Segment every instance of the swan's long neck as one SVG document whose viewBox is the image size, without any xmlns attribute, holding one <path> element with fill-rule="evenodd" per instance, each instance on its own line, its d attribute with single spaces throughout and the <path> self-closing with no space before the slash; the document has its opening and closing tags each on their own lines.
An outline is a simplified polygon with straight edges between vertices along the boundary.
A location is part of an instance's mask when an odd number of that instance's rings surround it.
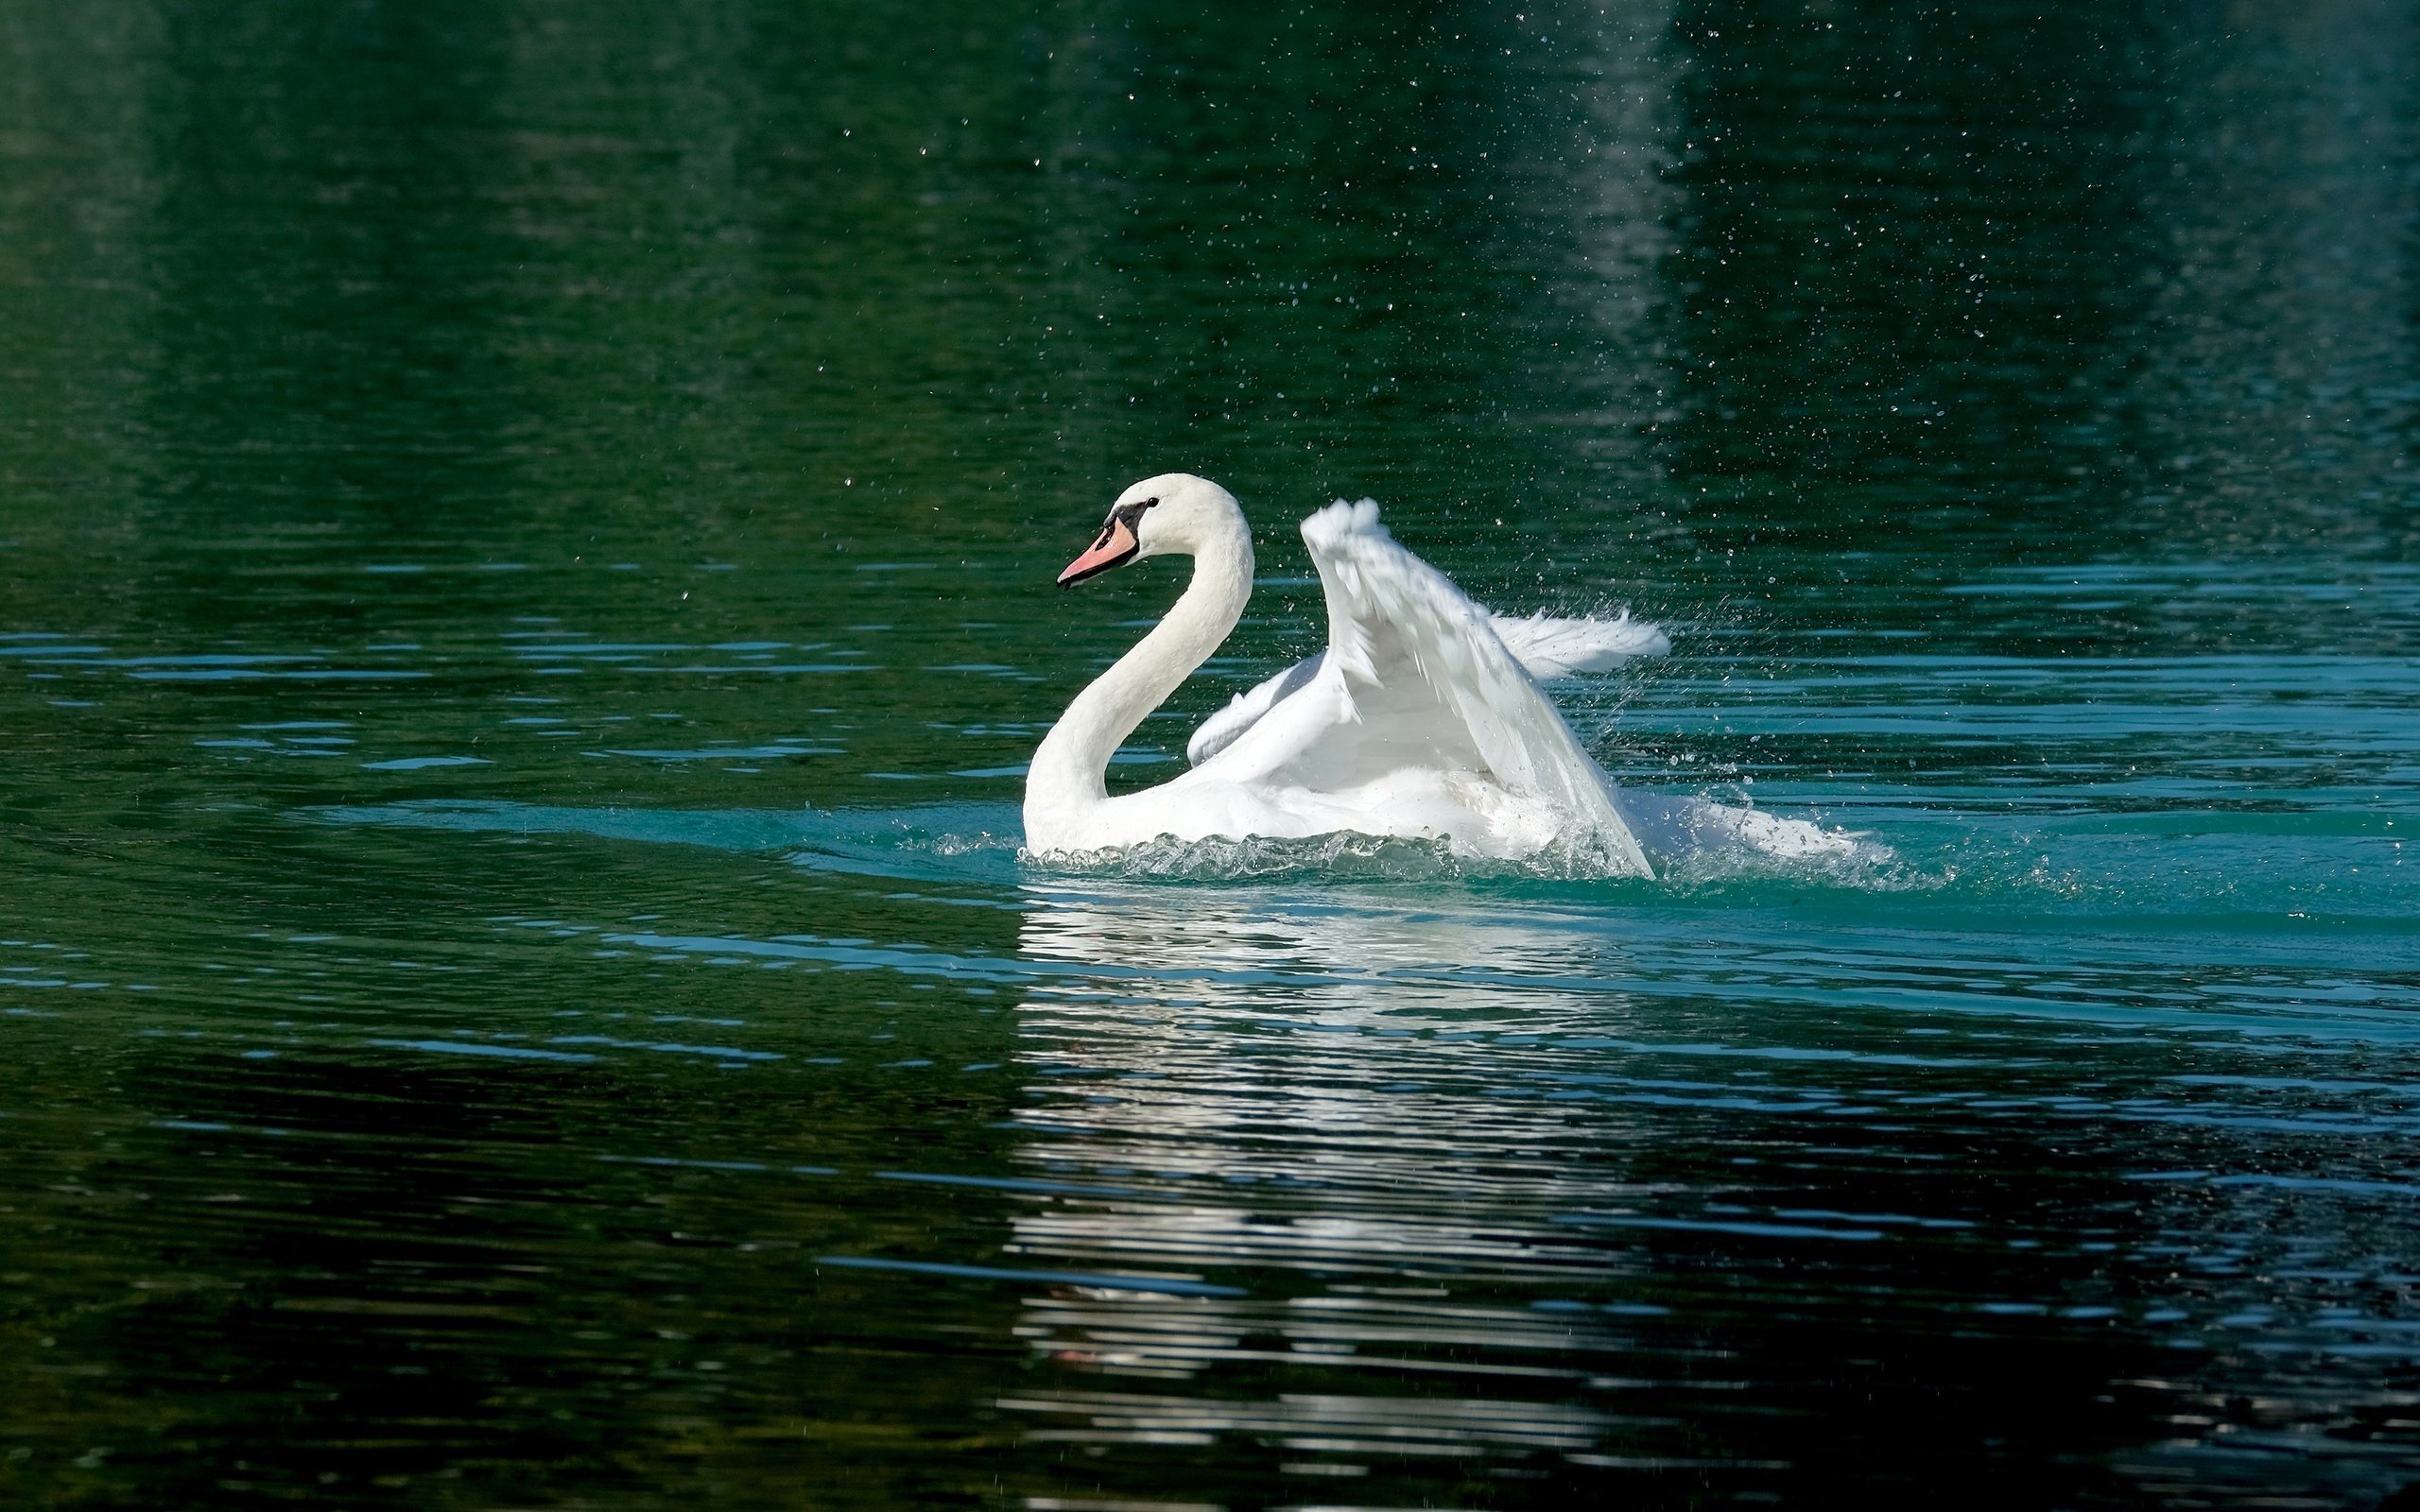
<svg viewBox="0 0 2420 1512">
<path fill-rule="evenodd" d="M 1251 591 L 1254 560 L 1248 531 L 1238 518 L 1232 528 L 1197 549 L 1192 581 L 1160 624 L 1074 699 L 1037 748 L 1028 769 L 1024 807 L 1028 848 L 1038 850 L 1081 848 L 1077 830 L 1085 816 L 1107 800 L 1105 775 L 1110 758 L 1131 733 L 1222 643 L 1239 619 Z"/>
</svg>

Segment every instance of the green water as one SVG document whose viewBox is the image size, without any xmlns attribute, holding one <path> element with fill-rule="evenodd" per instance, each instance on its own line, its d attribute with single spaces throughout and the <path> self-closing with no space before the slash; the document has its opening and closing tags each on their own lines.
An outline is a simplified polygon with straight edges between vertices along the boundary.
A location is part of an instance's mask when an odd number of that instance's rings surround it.
<svg viewBox="0 0 2420 1512">
<path fill-rule="evenodd" d="M 2259 9 L 1855 5 L 1336 9 L 27 0 L 0 13 L 0 1502 L 37 1507 L 1506 1507 L 1582 1504 L 2370 1505 L 2420 1475 L 2420 12 L 2391 3 Z M 1168 603 L 1172 563 L 1051 587 L 1127 482 L 1173 468 L 1219 478 L 1253 515 L 1263 579 L 1238 636 L 1128 747 L 1118 781 L 1170 776 L 1195 721 L 1325 633 L 1293 524 L 1338 493 L 1379 497 L 1397 536 L 1501 610 L 1635 609 L 1670 630 L 1674 654 L 1555 694 L 1622 782 L 1867 830 L 1892 857 L 1799 871 L 1716 854 L 1643 884 L 1479 874 L 1404 852 L 1149 875 L 1049 872 L 1016 856 L 1020 764 L 1068 697 Z"/>
</svg>

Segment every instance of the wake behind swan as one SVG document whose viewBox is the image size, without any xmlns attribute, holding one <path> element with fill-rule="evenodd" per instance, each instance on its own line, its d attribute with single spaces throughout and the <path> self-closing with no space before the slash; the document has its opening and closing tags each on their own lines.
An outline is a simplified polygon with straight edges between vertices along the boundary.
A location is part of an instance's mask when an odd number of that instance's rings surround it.
<svg viewBox="0 0 2420 1512">
<path fill-rule="evenodd" d="M 1073 701 L 1041 744 L 1028 768 L 1023 812 L 1027 850 L 1038 857 L 1075 859 L 1172 842 L 1298 839 L 1339 834 L 1438 842 L 1461 856 L 1517 862 L 1552 854 L 1560 870 L 1652 878 L 1651 853 L 1702 846 L 1712 838 L 1789 858 L 1855 850 L 1852 839 L 1807 824 L 1694 800 L 1626 795 L 1589 756 L 1540 685 L 1540 679 L 1608 667 L 1669 647 L 1661 631 L 1626 615 L 1611 621 L 1495 617 L 1390 536 L 1373 501 L 1334 504 L 1305 519 L 1301 530 L 1322 581 L 1329 620 L 1328 648 L 1244 694 L 1203 724 L 1188 744 L 1191 770 L 1137 794 L 1108 795 L 1105 769 L 1117 747 L 1229 636 L 1249 598 L 1255 561 L 1242 510 L 1228 490 L 1201 477 L 1171 472 L 1134 484 L 1117 499 L 1094 543 L 1058 576 L 1063 588 L 1153 555 L 1191 556 L 1192 582 L 1160 624 Z"/>
</svg>

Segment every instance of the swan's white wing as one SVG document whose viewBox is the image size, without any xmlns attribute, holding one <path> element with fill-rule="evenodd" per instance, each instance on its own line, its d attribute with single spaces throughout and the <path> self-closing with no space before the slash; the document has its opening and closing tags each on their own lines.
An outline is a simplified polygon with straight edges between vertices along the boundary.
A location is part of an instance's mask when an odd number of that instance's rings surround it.
<svg viewBox="0 0 2420 1512">
<path fill-rule="evenodd" d="M 1230 704 L 1206 719 L 1187 742 L 1188 764 L 1198 766 L 1221 750 L 1261 720 L 1277 703 L 1301 690 L 1315 679 L 1324 663 L 1325 653 L 1321 651 L 1236 696 Z"/>
<path fill-rule="evenodd" d="M 1634 619 L 1626 609 L 1613 620 L 1536 615 L 1526 617 L 1491 616 L 1491 623 L 1503 643 L 1532 677 L 1542 681 L 1575 674 L 1609 671 L 1638 656 L 1660 655 L 1669 650 L 1669 640 L 1655 624 Z"/>
<path fill-rule="evenodd" d="M 1633 874 L 1652 875 L 1600 772 L 1496 630 L 1491 616 L 1434 569 L 1396 543 L 1378 522 L 1376 505 L 1336 503 L 1306 520 L 1302 530 L 1322 581 L 1330 620 L 1330 646 L 1301 689 L 1273 698 L 1254 726 L 1218 762 L 1218 775 L 1247 782 L 1290 784 L 1313 792 L 1340 792 L 1409 766 L 1483 772 L 1512 795 L 1543 800 L 1568 816 L 1577 835 L 1601 849 L 1609 865 Z"/>
<path fill-rule="evenodd" d="M 1542 681 L 1576 674 L 1614 670 L 1634 657 L 1668 653 L 1670 642 L 1657 625 L 1632 618 L 1627 610 L 1612 620 L 1538 615 L 1516 617 L 1487 613 L 1488 620 L 1504 644 L 1532 678 Z M 1197 766 L 1233 743 L 1280 701 L 1310 684 L 1325 662 L 1322 651 L 1261 682 L 1206 719 L 1187 742 L 1188 764 Z"/>
</svg>

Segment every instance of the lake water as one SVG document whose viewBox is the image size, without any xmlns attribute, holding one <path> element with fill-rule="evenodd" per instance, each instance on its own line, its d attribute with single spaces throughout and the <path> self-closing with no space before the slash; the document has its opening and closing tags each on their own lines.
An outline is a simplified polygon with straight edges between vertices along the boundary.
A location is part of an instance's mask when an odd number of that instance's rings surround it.
<svg viewBox="0 0 2420 1512">
<path fill-rule="evenodd" d="M 2420 1473 L 2420 15 L 2411 6 L 1582 6 L 1321 9 L 418 0 L 24 0 L 0 15 L 0 1499 L 14 1506 L 1187 1508 L 1792 1504 L 2370 1506 Z M 1398 536 L 1501 610 L 1634 609 L 1670 629 L 1673 654 L 1555 694 L 1622 782 L 1866 830 L 1891 855 L 1800 870 L 1713 856 L 1648 884 L 1472 870 L 1409 849 L 1064 873 L 1017 858 L 1020 764 L 1067 699 L 1173 597 L 1177 564 L 1051 587 L 1128 481 L 1171 468 L 1219 478 L 1253 514 L 1264 580 L 1239 635 L 1128 748 L 1119 782 L 1170 776 L 1193 721 L 1325 633 L 1294 523 L 1336 494 L 1379 497 Z"/>
</svg>

